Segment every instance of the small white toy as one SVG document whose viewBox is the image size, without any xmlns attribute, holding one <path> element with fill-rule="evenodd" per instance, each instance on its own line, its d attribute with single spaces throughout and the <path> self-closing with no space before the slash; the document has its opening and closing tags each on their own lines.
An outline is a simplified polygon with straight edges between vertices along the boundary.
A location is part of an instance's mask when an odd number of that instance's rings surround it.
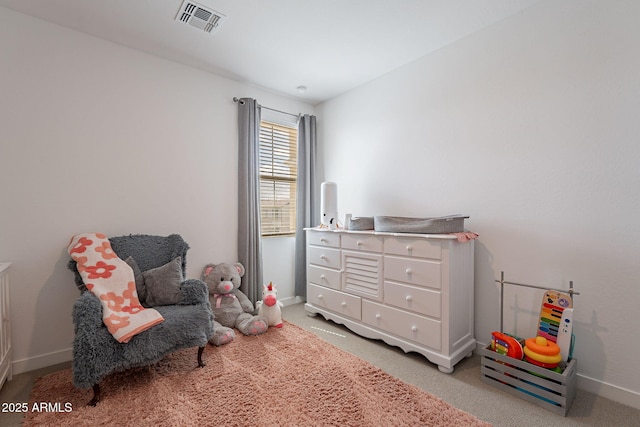
<svg viewBox="0 0 640 427">
<path fill-rule="evenodd" d="M 274 326 L 280 329 L 283 325 L 281 311 L 282 306 L 283 308 L 283 303 L 277 300 L 277 290 L 275 284 L 274 286 L 271 281 L 268 286 L 263 286 L 263 300 L 256 303 L 258 310 L 258 316 L 267 320 L 269 326 Z"/>
</svg>

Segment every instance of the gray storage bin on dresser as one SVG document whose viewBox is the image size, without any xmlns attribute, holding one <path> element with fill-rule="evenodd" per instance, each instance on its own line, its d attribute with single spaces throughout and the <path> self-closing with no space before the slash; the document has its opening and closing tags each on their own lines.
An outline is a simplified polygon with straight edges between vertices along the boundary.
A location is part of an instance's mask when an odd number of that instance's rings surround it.
<svg viewBox="0 0 640 427">
<path fill-rule="evenodd" d="M 464 231 L 464 220 L 469 216 L 457 215 L 431 218 L 413 218 L 385 216 L 374 216 L 374 227 L 375 231 L 388 232 L 415 233 L 432 234 L 455 233 Z"/>
<path fill-rule="evenodd" d="M 374 230 L 374 217 L 353 217 L 349 219 L 347 226 L 347 230 L 363 231 L 368 230 Z"/>
</svg>

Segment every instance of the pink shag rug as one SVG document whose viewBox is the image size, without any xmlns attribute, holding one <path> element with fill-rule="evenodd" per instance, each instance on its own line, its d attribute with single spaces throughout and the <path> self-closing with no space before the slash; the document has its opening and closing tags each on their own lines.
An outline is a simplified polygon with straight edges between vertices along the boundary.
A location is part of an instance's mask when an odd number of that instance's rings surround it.
<svg viewBox="0 0 640 427">
<path fill-rule="evenodd" d="M 38 379 L 33 388 L 28 408 L 40 407 L 43 411 L 30 411 L 25 415 L 24 426 L 136 425 L 143 426 L 429 426 L 490 426 L 475 417 L 456 408 L 415 386 L 407 384 L 365 361 L 342 350 L 295 325 L 285 322 L 283 329 L 270 328 L 267 333 L 256 337 L 248 337 L 238 334 L 233 342 L 218 348 L 208 345 L 204 353 L 205 368 L 197 368 L 195 348 L 177 352 L 151 367 L 135 369 L 113 375 L 101 382 L 102 398 L 96 407 L 85 406 L 92 396 L 91 390 L 76 389 L 72 386 L 70 369 L 53 373 Z"/>
</svg>

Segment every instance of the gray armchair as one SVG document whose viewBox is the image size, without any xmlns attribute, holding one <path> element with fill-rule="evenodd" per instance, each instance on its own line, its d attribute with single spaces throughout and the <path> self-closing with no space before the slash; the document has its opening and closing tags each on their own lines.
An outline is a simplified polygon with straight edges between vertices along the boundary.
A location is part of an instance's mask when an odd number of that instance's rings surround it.
<svg viewBox="0 0 640 427">
<path fill-rule="evenodd" d="M 109 333 L 102 319 L 102 308 L 100 300 L 86 288 L 76 266 L 76 262 L 72 260 L 67 267 L 75 273 L 75 282 L 82 293 L 74 304 L 72 315 L 75 329 L 75 336 L 73 344 L 73 384 L 79 388 L 93 388 L 94 395 L 88 405 L 94 406 L 100 399 L 100 381 L 109 374 L 155 363 L 168 354 L 184 348 L 198 347 L 197 362 L 200 367 L 205 365 L 202 359 L 202 353 L 208 341 L 213 336 L 213 314 L 210 307 L 207 287 L 202 281 L 194 279 L 184 280 L 180 286 L 180 300 L 177 304 L 156 306 L 152 307 L 164 317 L 164 321 L 132 337 L 128 343 L 120 343 Z M 122 260 L 132 257 L 139 268 L 138 274 L 163 266 L 181 256 L 182 278 L 186 273 L 186 253 L 189 248 L 188 244 L 178 234 L 167 236 L 133 235 L 110 238 L 112 249 Z M 141 296 L 142 305 L 147 306 Z M 142 292 L 138 289 L 139 298 Z"/>
</svg>

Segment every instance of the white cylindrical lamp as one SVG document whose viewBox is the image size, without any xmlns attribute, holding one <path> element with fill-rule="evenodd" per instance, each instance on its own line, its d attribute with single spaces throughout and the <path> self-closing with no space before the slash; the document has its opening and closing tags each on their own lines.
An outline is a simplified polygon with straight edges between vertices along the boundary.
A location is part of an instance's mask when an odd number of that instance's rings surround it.
<svg viewBox="0 0 640 427">
<path fill-rule="evenodd" d="M 323 182 L 321 185 L 321 202 L 320 206 L 321 210 L 321 224 L 329 227 L 337 225 L 338 216 L 337 201 L 337 184 L 334 182 Z"/>
</svg>

